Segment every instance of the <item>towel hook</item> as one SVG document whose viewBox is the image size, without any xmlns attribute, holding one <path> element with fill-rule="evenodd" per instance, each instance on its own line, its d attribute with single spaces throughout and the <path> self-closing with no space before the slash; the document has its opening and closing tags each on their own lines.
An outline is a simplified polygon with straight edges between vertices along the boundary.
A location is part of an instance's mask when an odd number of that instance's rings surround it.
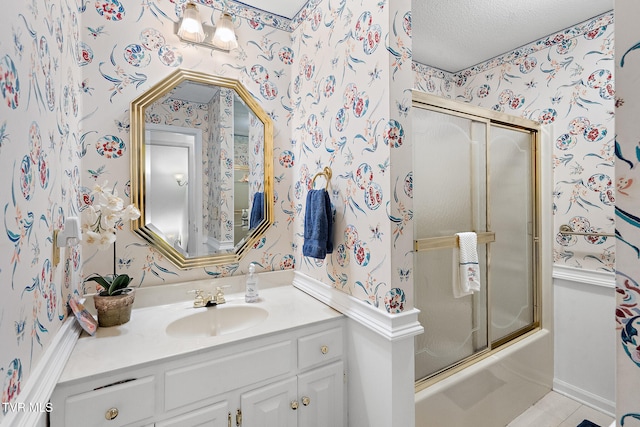
<svg viewBox="0 0 640 427">
<path fill-rule="evenodd" d="M 325 188 L 325 190 L 328 190 L 329 182 L 331 179 L 332 175 L 332 171 L 330 167 L 326 166 L 325 166 L 322 171 L 315 174 L 312 180 L 311 187 L 314 188 L 316 178 L 320 176 L 324 176 L 326 181 Z"/>
</svg>

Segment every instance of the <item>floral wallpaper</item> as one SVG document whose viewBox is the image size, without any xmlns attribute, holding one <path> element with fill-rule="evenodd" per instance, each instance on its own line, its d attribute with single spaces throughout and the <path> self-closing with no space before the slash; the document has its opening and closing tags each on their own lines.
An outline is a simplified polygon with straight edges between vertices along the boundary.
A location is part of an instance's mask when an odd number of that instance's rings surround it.
<svg viewBox="0 0 640 427">
<path fill-rule="evenodd" d="M 6 3 L 0 18 L 0 91 L 0 210 L 2 214 L 0 248 L 0 392 L 2 403 L 11 402 L 17 397 L 66 317 L 66 304 L 71 294 L 76 293 L 80 282 L 80 251 L 76 248 L 64 248 L 59 265 L 54 265 L 52 252 L 53 230 L 62 228 L 66 218 L 79 215 L 78 189 L 80 178 L 80 153 L 84 137 L 82 132 L 83 120 L 80 106 L 86 94 L 80 72 L 82 42 L 79 36 L 79 12 L 74 2 L 34 0 L 27 2 Z M 6 415 L 7 405 L 0 407 L 0 423 Z"/>
<path fill-rule="evenodd" d="M 220 236 L 220 240 L 233 247 L 234 192 L 232 191 L 234 178 L 234 119 L 233 121 L 234 96 L 235 92 L 228 89 L 220 89 L 220 95 L 219 104 L 221 112 L 221 120 L 220 120 L 218 144 L 213 145 L 220 148 L 218 168 L 213 171 L 219 171 L 216 177 L 217 183 L 216 188 L 219 193 L 215 200 L 219 200 L 220 224 L 218 232 L 214 236 Z"/>
<path fill-rule="evenodd" d="M 411 147 L 408 142 L 410 123 L 408 111 L 411 104 L 411 5 L 409 1 L 370 3 L 323 1 L 293 33 L 294 64 L 290 91 L 292 139 L 290 148 L 279 153 L 279 162 L 295 169 L 293 186 L 280 203 L 290 211 L 293 224 L 295 253 L 299 257 L 303 244 L 305 199 L 315 175 L 328 165 L 333 171 L 328 187 L 335 211 L 334 230 L 334 251 L 323 260 L 304 257 L 298 258 L 296 268 L 382 310 L 394 313 L 402 311 L 412 299 L 410 274 L 412 269 L 412 216 Z M 326 184 L 323 177 L 315 183 L 317 189 Z"/>
<path fill-rule="evenodd" d="M 85 102 L 86 129 L 90 131 L 87 154 L 83 158 L 82 184 L 89 189 L 96 180 L 108 180 L 111 185 L 116 185 L 121 194 L 129 195 L 129 102 L 178 67 L 239 79 L 258 101 L 275 122 L 275 146 L 286 146 L 290 143 L 287 121 L 286 96 L 289 82 L 291 49 L 290 32 L 266 26 L 261 20 L 267 17 L 256 15 L 252 21 L 235 16 L 234 23 L 239 42 L 239 48 L 227 53 L 181 42 L 173 32 L 173 21 L 178 20 L 186 0 L 177 0 L 173 2 L 151 1 L 142 3 L 122 0 L 118 2 L 124 12 L 123 16 L 110 19 L 89 9 L 82 15 L 89 61 L 83 66 L 83 75 L 93 94 Z M 283 211 L 276 209 L 276 221 L 256 247 L 238 264 L 187 270 L 179 270 L 127 228 L 119 231 L 116 246 L 116 270 L 131 274 L 137 287 L 245 273 L 249 262 L 256 262 L 263 271 L 294 267 L 290 235 Z M 98 256 L 93 248 L 85 247 L 83 273 L 110 272 L 113 268 L 108 260 Z M 276 163 L 275 197 L 286 193 L 289 171 Z M 100 147 L 105 138 L 110 141 L 114 137 L 121 141 L 124 148 L 118 156 L 105 156 Z M 218 20 L 222 3 L 214 2 L 216 9 L 201 6 L 200 10 L 204 20 Z M 101 170 L 99 176 L 91 175 L 91 171 Z M 89 28 L 101 30 L 92 33 Z M 129 55 L 129 51 L 138 53 L 133 56 Z"/>
<path fill-rule="evenodd" d="M 209 137 L 204 140 L 209 142 L 203 146 L 203 172 L 203 196 L 207 203 L 204 203 L 204 225 L 207 235 L 212 237 L 217 236 L 221 236 L 221 225 L 219 212 L 216 210 L 217 206 L 215 202 L 219 196 L 219 186 L 220 176 L 210 171 L 220 171 L 221 146 L 213 142 L 220 140 L 220 132 L 224 131 L 221 127 L 220 99 L 219 96 L 212 98 L 208 105 L 209 113 L 209 123 L 211 131 Z"/>
<path fill-rule="evenodd" d="M 465 70 L 451 74 L 420 64 L 414 64 L 414 87 L 426 92 L 534 120 L 550 128 L 554 146 L 554 177 L 553 200 L 554 230 L 558 230 L 560 225 L 569 224 L 577 231 L 613 233 L 614 221 L 615 186 L 621 191 L 626 191 L 625 183 L 615 182 L 614 165 L 614 106 L 613 13 L 610 12 L 534 42 L 511 52 Z M 554 245 L 554 263 L 573 267 L 614 272 L 615 240 L 607 237 L 565 236 L 556 233 Z"/>
<path fill-rule="evenodd" d="M 615 62 L 616 88 L 616 139 L 615 143 L 617 200 L 615 204 L 617 244 L 616 259 L 616 293 L 617 297 L 616 324 L 617 345 L 616 382 L 616 411 L 617 425 L 628 427 L 640 426 L 640 402 L 637 396 L 637 390 L 640 383 L 640 343 L 638 334 L 640 317 L 640 220 L 638 216 L 640 209 L 640 184 L 638 145 L 640 138 L 640 129 L 638 118 L 640 111 L 640 90 L 637 83 L 640 78 L 640 33 L 637 23 L 640 18 L 640 6 L 637 2 L 626 0 L 616 0 L 616 38 L 617 52 Z"/>
<path fill-rule="evenodd" d="M 234 202 L 233 193 L 234 142 L 233 135 L 233 100 L 234 92 L 228 89 L 220 89 L 209 104 L 210 114 L 210 120 L 212 132 L 205 147 L 208 152 L 204 169 L 204 181 L 209 183 L 202 187 L 206 189 L 204 200 L 210 201 L 206 207 L 205 228 L 209 238 L 215 242 L 215 247 L 233 247 Z"/>
<path fill-rule="evenodd" d="M 414 74 L 413 78 L 414 84 L 414 89 L 435 95 L 445 98 L 451 99 L 455 98 L 456 87 L 455 83 L 454 74 L 434 68 L 427 65 L 416 62 L 412 62 L 412 67 Z"/>
<path fill-rule="evenodd" d="M 89 150 L 83 160 L 83 183 L 87 188 L 97 179 L 88 169 L 101 171 L 100 180 L 108 179 L 128 195 L 128 119 L 126 111 L 129 101 L 178 66 L 240 78 L 274 121 L 275 224 L 240 264 L 180 271 L 128 230 L 120 230 L 116 247 L 116 270 L 131 273 L 138 286 L 245 273 L 248 262 L 254 262 L 264 270 L 298 268 L 386 311 L 402 311 L 410 298 L 411 244 L 411 217 L 410 146 L 406 143 L 410 97 L 410 44 L 410 2 L 395 2 L 393 9 L 381 3 L 373 9 L 349 3 L 318 2 L 292 33 L 265 26 L 261 21 L 235 18 L 240 48 L 227 54 L 184 44 L 166 27 L 176 18 L 184 1 L 173 5 L 151 2 L 140 5 L 121 0 L 124 15 L 107 20 L 99 13 L 85 13 L 83 25 L 102 31 L 88 35 L 86 46 L 89 60 L 82 69 L 94 94 L 103 94 L 86 100 L 87 126 L 97 147 L 104 141 L 122 140 L 124 149 L 116 156 L 105 156 L 106 149 Z M 301 246 L 305 197 L 314 174 L 327 164 L 336 170 L 330 186 L 336 209 L 336 252 L 323 263 L 302 257 Z M 109 272 L 112 265 L 86 247 L 84 272 Z M 389 166 L 392 156 L 404 159 L 393 174 Z M 384 69 L 375 64 L 392 64 Z M 401 256 L 390 253 L 397 248 Z M 321 48 L 332 45 L 333 51 Z M 392 89 L 393 102 L 387 93 Z"/>
</svg>

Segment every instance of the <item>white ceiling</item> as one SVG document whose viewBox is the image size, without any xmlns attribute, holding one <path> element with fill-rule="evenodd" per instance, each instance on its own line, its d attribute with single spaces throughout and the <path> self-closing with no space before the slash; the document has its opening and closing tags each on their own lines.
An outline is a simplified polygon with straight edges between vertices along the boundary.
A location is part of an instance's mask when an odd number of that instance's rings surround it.
<svg viewBox="0 0 640 427">
<path fill-rule="evenodd" d="M 613 9 L 614 0 L 412 0 L 412 51 L 414 61 L 450 72 L 456 72 L 477 64 L 584 21 Z M 304 0 L 240 0 L 245 4 L 290 19 L 294 17 L 308 1 Z"/>
<path fill-rule="evenodd" d="M 217 92 L 217 86 L 214 86 L 189 80 L 185 80 L 173 89 L 170 94 L 171 98 L 202 104 L 206 104 L 210 102 L 213 97 Z"/>
<path fill-rule="evenodd" d="M 510 51 L 546 36 L 570 27 L 613 9 L 613 0 L 412 0 L 412 51 L 414 61 L 450 72 L 459 71 Z"/>
</svg>

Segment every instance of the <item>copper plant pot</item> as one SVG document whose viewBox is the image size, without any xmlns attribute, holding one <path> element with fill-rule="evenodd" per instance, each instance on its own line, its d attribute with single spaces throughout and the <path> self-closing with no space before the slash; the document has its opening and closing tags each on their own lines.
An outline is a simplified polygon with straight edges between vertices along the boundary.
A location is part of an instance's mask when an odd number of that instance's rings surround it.
<svg viewBox="0 0 640 427">
<path fill-rule="evenodd" d="M 120 295 L 111 296 L 105 295 L 106 296 L 96 295 L 94 297 L 94 304 L 98 314 L 98 323 L 100 327 L 106 327 L 115 326 L 127 323 L 130 319 L 132 307 L 135 296 L 135 289 L 131 288 L 125 288 Z"/>
</svg>

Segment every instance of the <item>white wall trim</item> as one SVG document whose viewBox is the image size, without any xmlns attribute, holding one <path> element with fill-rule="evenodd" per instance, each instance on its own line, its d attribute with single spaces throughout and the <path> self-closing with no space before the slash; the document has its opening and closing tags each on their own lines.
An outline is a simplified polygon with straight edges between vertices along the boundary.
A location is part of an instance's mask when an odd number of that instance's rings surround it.
<svg viewBox="0 0 640 427">
<path fill-rule="evenodd" d="M 24 403 L 25 410 L 8 411 L 0 425 L 10 427 L 31 427 L 39 424 L 45 412 L 29 410 L 31 404 L 44 411 L 80 334 L 81 329 L 75 317 L 69 317 L 62 325 L 34 369 L 30 374 L 24 386 L 15 403 Z"/>
<path fill-rule="evenodd" d="M 292 284 L 297 288 L 312 296 L 380 335 L 391 341 L 408 338 L 422 333 L 424 329 L 418 320 L 419 309 L 413 308 L 398 314 L 390 314 L 323 283 L 296 270 Z"/>
<path fill-rule="evenodd" d="M 553 270 L 553 278 L 579 283 L 605 287 L 608 288 L 615 288 L 615 273 L 609 272 L 590 270 L 582 269 L 559 265 L 554 265 Z"/>
<path fill-rule="evenodd" d="M 560 380 L 554 378 L 553 383 L 553 390 L 572 399 L 605 413 L 610 416 L 615 418 L 615 402 L 608 400 Z"/>
</svg>

